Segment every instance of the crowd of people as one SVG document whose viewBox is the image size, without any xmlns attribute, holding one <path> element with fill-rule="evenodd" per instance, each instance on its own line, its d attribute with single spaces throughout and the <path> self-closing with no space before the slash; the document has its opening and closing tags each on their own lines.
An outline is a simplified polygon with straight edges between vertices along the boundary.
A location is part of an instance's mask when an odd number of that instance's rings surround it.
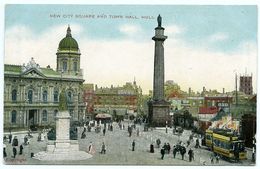
<svg viewBox="0 0 260 169">
<path fill-rule="evenodd" d="M 18 154 L 19 155 L 23 155 L 23 152 L 24 146 L 28 145 L 30 141 L 31 136 L 32 137 L 30 132 L 28 132 L 28 134 L 24 136 L 24 142 L 20 141 L 19 141 L 17 136 L 13 136 L 11 132 L 10 133 L 8 136 L 4 136 L 3 153 L 4 160 L 6 157 L 7 159 L 8 154 L 6 148 L 7 147 L 6 144 L 8 144 L 12 146 L 12 154 L 10 154 L 12 158 L 16 158 Z M 19 153 L 18 151 L 19 149 Z"/>
</svg>

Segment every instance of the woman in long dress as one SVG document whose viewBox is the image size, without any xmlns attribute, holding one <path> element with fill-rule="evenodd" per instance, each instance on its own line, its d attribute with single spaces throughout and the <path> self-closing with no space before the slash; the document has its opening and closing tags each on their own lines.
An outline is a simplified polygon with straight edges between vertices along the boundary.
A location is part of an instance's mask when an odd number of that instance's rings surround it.
<svg viewBox="0 0 260 169">
<path fill-rule="evenodd" d="M 95 152 L 95 148 L 93 144 L 91 143 L 93 142 L 91 142 L 88 149 L 88 153 L 92 155 L 95 154 L 96 150 Z"/>
</svg>

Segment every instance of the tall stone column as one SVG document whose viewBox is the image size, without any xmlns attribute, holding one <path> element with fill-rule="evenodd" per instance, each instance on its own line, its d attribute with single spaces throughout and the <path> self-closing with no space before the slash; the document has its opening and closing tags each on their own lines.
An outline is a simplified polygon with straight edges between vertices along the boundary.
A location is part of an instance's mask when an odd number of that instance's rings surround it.
<svg viewBox="0 0 260 169">
<path fill-rule="evenodd" d="M 153 99 L 151 99 L 148 103 L 149 110 L 148 111 L 148 121 L 151 126 L 167 126 L 167 124 L 170 119 L 169 113 L 170 103 L 166 101 L 165 102 L 164 95 L 164 47 L 164 42 L 167 38 L 168 37 L 164 35 L 164 29 L 161 25 L 162 21 L 160 14 L 157 19 L 158 25 L 155 29 L 155 36 L 151 39 L 155 41 L 154 60 L 154 64 L 153 95 Z"/>
<path fill-rule="evenodd" d="M 158 19 L 158 27 L 155 28 L 155 36 L 152 38 L 155 42 L 154 61 L 154 68 L 153 95 L 153 100 L 156 101 L 164 100 L 164 48 L 163 44 L 164 42 L 167 38 L 167 36 L 164 36 L 164 29 L 165 28 L 161 27 L 161 18 L 159 14 Z"/>
</svg>

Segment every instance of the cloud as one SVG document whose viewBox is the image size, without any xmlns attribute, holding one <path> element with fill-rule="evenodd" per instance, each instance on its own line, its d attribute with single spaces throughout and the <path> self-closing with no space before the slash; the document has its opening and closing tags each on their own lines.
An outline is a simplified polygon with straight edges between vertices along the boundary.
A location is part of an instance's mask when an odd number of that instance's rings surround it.
<svg viewBox="0 0 260 169">
<path fill-rule="evenodd" d="M 227 91 L 234 90 L 234 69 L 239 73 L 243 73 L 246 67 L 247 71 L 256 75 L 257 68 L 256 64 L 257 54 L 257 47 L 255 42 L 243 42 L 236 50 L 231 53 L 218 52 L 214 51 L 208 51 L 206 46 L 194 47 L 179 38 L 172 38 L 166 40 L 164 44 L 165 58 L 165 80 L 173 80 L 179 84 L 183 90 L 187 91 L 190 86 L 195 91 L 201 91 L 203 86 L 209 89 L 217 89 L 221 92 L 223 87 Z M 122 85 L 126 82 L 131 81 L 136 77 L 137 82 L 143 89 L 144 93 L 148 93 L 152 88 L 153 80 L 154 44 L 153 40 L 141 41 L 136 41 L 128 37 L 118 40 L 92 40 L 90 41 L 88 37 L 84 36 L 83 29 L 79 24 L 71 25 L 72 35 L 78 42 L 81 53 L 81 67 L 84 71 L 84 78 L 86 83 L 93 83 L 99 86 Z M 5 63 L 12 64 L 20 64 L 27 63 L 32 56 L 42 67 L 49 65 L 56 70 L 56 53 L 60 40 L 65 37 L 67 26 L 61 25 L 55 26 L 48 29 L 41 33 L 35 33 L 29 27 L 19 25 L 6 31 L 5 42 Z M 121 31 L 130 34 L 141 30 L 133 25 L 125 25 L 120 27 Z M 174 26 L 166 29 L 176 34 L 183 32 Z M 256 80 L 253 75 L 254 92 L 256 89 Z"/>
<path fill-rule="evenodd" d="M 185 32 L 185 28 L 181 27 L 177 25 L 168 25 L 170 26 L 165 26 L 166 30 L 165 28 L 165 34 L 168 36 L 174 37 Z"/>
<path fill-rule="evenodd" d="M 29 28 L 23 25 L 13 27 L 6 31 L 5 42 L 5 63 L 9 63 L 22 65 L 23 63 L 27 63 L 31 57 L 35 58 L 36 62 L 39 62 L 41 66 L 51 65 L 53 68 L 56 67 L 56 54 L 60 40 L 65 37 L 67 28 L 67 26 L 63 25 L 58 25 L 50 28 L 41 33 L 34 32 Z M 69 26 L 71 26 L 72 30 L 72 36 L 77 38 L 77 35 L 81 33 L 83 29 L 78 24 L 73 24 Z"/>
<path fill-rule="evenodd" d="M 131 36 L 136 35 L 136 34 L 141 32 L 142 30 L 143 29 L 139 26 L 137 25 L 123 24 L 125 25 L 121 25 L 119 28 L 119 31 L 124 34 L 128 36 Z"/>
<path fill-rule="evenodd" d="M 219 42 L 228 40 L 229 38 L 228 34 L 222 32 L 218 32 L 218 33 L 213 34 L 209 36 L 209 41 L 212 42 Z"/>
</svg>

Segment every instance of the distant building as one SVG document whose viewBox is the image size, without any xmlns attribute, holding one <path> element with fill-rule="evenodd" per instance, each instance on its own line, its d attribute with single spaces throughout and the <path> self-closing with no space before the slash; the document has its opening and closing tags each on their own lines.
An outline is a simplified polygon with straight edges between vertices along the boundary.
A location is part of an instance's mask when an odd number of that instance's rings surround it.
<svg viewBox="0 0 260 169">
<path fill-rule="evenodd" d="M 248 95 L 252 95 L 253 93 L 252 78 L 252 74 L 251 76 L 243 75 L 245 76 L 240 76 L 239 85 L 240 85 L 239 87 L 239 91 L 242 92 L 243 92 Z"/>
<path fill-rule="evenodd" d="M 89 119 L 91 119 L 93 117 L 94 109 L 95 94 L 94 93 L 94 84 L 83 84 L 83 88 L 84 92 L 83 97 L 86 107 L 86 120 Z"/>
<path fill-rule="evenodd" d="M 208 96 L 210 97 L 205 97 L 204 104 L 205 107 L 209 107 L 216 106 L 218 109 L 219 110 L 221 109 L 225 111 L 225 112 L 229 112 L 230 110 L 231 105 L 233 102 L 233 97 L 231 96 Z"/>
<path fill-rule="evenodd" d="M 199 108 L 199 112 L 198 116 L 200 121 L 209 121 L 217 115 L 218 111 L 217 107 L 201 107 Z"/>
<path fill-rule="evenodd" d="M 128 82 L 124 86 L 120 87 L 115 87 L 111 86 L 110 88 L 106 87 L 106 88 L 101 87 L 99 88 L 96 86 L 94 93 L 94 114 L 102 112 L 108 113 L 115 116 L 116 115 L 125 116 L 133 113 L 137 113 L 140 104 L 139 100 L 142 94 L 142 92 L 141 88 L 136 85 L 136 82 L 132 83 Z"/>
</svg>

